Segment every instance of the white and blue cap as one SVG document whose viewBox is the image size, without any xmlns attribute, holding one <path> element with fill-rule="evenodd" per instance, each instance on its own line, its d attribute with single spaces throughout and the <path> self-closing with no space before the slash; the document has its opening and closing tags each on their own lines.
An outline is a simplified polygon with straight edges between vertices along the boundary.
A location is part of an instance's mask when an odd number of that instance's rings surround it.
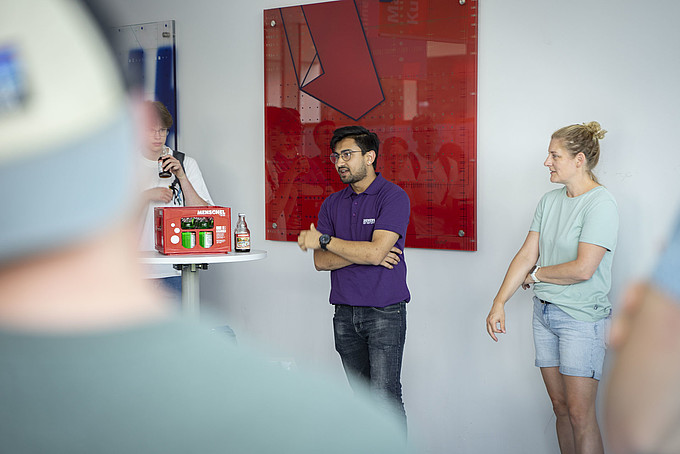
<svg viewBox="0 0 680 454">
<path fill-rule="evenodd" d="M 101 231 L 128 213 L 134 199 L 133 159 L 135 138 L 128 101 L 113 56 L 101 31 L 79 2 L 72 0 L 22 0 L 2 3 L 0 7 L 0 199 L 0 264 L 38 252 L 65 247 Z"/>
</svg>

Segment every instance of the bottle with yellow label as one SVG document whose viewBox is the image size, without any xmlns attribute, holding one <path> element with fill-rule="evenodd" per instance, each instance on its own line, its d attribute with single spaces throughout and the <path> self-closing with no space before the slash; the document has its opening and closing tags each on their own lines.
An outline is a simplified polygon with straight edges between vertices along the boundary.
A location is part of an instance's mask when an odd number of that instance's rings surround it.
<svg viewBox="0 0 680 454">
<path fill-rule="evenodd" d="M 239 218 L 236 227 L 234 231 L 234 248 L 235 252 L 250 252 L 250 232 L 247 226 L 244 213 L 238 213 Z"/>
</svg>

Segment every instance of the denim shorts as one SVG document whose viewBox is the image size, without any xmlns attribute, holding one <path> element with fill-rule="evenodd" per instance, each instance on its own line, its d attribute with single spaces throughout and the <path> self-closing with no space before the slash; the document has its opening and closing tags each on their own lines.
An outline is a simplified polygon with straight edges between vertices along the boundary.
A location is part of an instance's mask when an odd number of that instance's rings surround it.
<svg viewBox="0 0 680 454">
<path fill-rule="evenodd" d="M 596 322 L 578 321 L 553 304 L 542 303 L 540 299 L 534 297 L 533 331 L 536 354 L 535 365 L 539 367 L 559 367 L 559 371 L 564 375 L 593 378 L 597 380 L 601 379 L 606 347 L 610 316 Z"/>
</svg>

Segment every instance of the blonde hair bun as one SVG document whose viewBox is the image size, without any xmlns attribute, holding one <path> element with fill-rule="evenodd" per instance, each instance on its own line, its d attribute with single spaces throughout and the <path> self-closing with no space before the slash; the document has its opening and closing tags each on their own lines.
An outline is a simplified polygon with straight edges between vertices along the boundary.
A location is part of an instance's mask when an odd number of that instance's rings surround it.
<svg viewBox="0 0 680 454">
<path fill-rule="evenodd" d="M 598 122 L 592 120 L 591 122 L 580 124 L 573 124 L 559 129 L 552 134 L 551 139 L 556 140 L 560 140 L 567 151 L 574 157 L 579 153 L 583 153 L 587 162 L 587 170 L 593 181 L 598 182 L 592 171 L 599 161 L 600 151 L 599 139 L 603 139 L 607 131 L 603 130 Z"/>
<path fill-rule="evenodd" d="M 590 122 L 582 124 L 593 136 L 595 139 L 602 140 L 607 132 L 606 130 L 602 129 L 600 124 L 594 120 Z"/>
</svg>

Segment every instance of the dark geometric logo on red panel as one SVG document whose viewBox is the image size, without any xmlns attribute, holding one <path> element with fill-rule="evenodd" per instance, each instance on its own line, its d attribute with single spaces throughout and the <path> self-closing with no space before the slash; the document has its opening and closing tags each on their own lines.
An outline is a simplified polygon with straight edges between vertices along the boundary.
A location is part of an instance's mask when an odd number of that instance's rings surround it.
<svg viewBox="0 0 680 454">
<path fill-rule="evenodd" d="M 286 13 L 281 10 L 288 46 L 295 70 L 299 88 L 303 92 L 356 121 L 383 102 L 385 98 L 355 2 L 353 0 L 314 4 L 300 7 L 304 16 L 305 23 L 316 52 L 311 64 L 305 65 L 295 58 L 297 45 L 293 35 L 298 38 L 297 32 L 286 24 Z M 319 64 L 321 70 L 320 74 L 312 74 L 310 70 L 315 63 Z"/>
</svg>

